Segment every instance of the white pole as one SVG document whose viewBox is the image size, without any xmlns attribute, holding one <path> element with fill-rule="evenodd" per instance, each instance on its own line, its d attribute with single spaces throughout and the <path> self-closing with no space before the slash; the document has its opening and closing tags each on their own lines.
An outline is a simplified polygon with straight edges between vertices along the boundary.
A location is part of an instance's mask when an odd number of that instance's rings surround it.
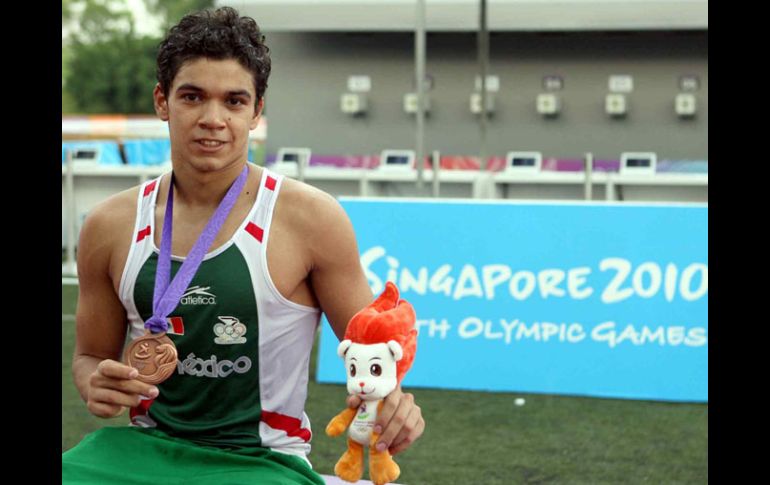
<svg viewBox="0 0 770 485">
<path fill-rule="evenodd" d="M 434 150 L 432 153 L 432 171 L 433 175 L 432 188 L 432 194 L 434 198 L 438 198 L 440 193 L 440 154 L 438 150 Z"/>
<path fill-rule="evenodd" d="M 305 179 L 305 168 L 306 164 L 309 164 L 309 158 L 307 159 L 301 154 L 300 154 L 296 163 L 297 169 L 298 180 L 304 183 Z"/>
<path fill-rule="evenodd" d="M 487 90 L 486 80 L 489 67 L 489 38 L 487 26 L 487 4 L 486 0 L 480 0 L 479 19 L 479 31 L 477 35 L 478 58 L 480 75 L 481 101 L 480 132 L 481 136 L 480 155 L 480 172 L 486 171 L 486 162 L 487 152 L 486 148 L 487 134 L 487 99 L 488 95 Z"/>
<path fill-rule="evenodd" d="M 585 160 L 584 158 L 585 166 L 584 170 L 585 176 L 585 200 L 590 201 L 592 200 L 592 180 L 593 160 L 593 156 L 590 152 L 585 154 Z"/>
<path fill-rule="evenodd" d="M 67 223 L 67 236 L 66 259 L 62 274 L 71 275 L 73 276 L 77 274 L 75 259 L 75 242 L 76 220 L 76 214 L 74 198 L 74 164 L 72 150 L 68 149 L 66 153 L 65 195 L 65 199 Z"/>
<path fill-rule="evenodd" d="M 417 101 L 418 107 L 416 115 L 416 144 L 417 180 L 417 188 L 422 189 L 423 185 L 424 167 L 425 163 L 424 156 L 424 118 L 425 114 L 424 109 L 425 104 L 424 95 L 425 66 L 426 62 L 426 24 L 425 0 L 416 0 L 415 51 L 415 73 Z"/>
</svg>

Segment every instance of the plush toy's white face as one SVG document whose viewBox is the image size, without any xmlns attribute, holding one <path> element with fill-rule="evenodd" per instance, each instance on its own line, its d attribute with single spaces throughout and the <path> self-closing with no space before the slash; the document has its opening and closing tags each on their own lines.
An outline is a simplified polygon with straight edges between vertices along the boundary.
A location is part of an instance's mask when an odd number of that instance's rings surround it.
<svg viewBox="0 0 770 485">
<path fill-rule="evenodd" d="M 353 343 L 349 340 L 345 340 L 338 346 L 338 355 L 344 356 L 347 372 L 347 388 L 349 393 L 354 394 L 367 401 L 382 399 L 395 389 L 397 384 L 397 362 L 402 356 L 402 350 L 399 344 L 394 341 L 368 345 Z"/>
</svg>

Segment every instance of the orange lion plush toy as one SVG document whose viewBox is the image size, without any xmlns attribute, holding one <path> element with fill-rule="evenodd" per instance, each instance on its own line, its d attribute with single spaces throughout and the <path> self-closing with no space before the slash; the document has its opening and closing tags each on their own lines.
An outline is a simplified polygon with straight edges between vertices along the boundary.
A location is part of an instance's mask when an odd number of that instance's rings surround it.
<svg viewBox="0 0 770 485">
<path fill-rule="evenodd" d="M 398 478 L 400 469 L 387 450 L 379 452 L 374 448 L 379 435 L 373 432 L 374 423 L 383 405 L 383 399 L 395 389 L 411 366 L 415 356 L 418 331 L 414 328 L 416 319 L 413 307 L 404 300 L 399 301 L 399 293 L 395 284 L 387 281 L 385 290 L 374 302 L 356 314 L 348 324 L 344 338 L 337 350 L 338 355 L 344 359 L 347 370 L 347 391 L 362 398 L 362 403 L 357 409 L 347 408 L 332 419 L 325 430 L 328 436 L 339 436 L 348 428 L 348 448 L 335 466 L 335 474 L 345 481 L 356 482 L 362 478 L 364 459 L 364 446 L 369 446 L 369 473 L 371 481 L 376 485 L 382 485 Z"/>
</svg>

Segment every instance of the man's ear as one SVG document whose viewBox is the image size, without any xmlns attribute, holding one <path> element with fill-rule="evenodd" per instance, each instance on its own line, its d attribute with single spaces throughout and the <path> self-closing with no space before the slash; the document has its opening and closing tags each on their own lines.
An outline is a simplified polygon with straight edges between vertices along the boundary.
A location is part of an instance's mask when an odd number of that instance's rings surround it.
<svg viewBox="0 0 770 485">
<path fill-rule="evenodd" d="M 168 108 L 168 101 L 159 83 L 157 83 L 153 91 L 154 105 L 155 111 L 159 118 L 163 121 L 169 121 Z"/>
<path fill-rule="evenodd" d="M 337 352 L 338 356 L 344 359 L 345 355 L 345 354 L 350 346 L 352 345 L 352 341 L 348 339 L 341 341 L 339 345 L 338 344 Z"/>
<path fill-rule="evenodd" d="M 264 95 L 258 102 L 256 107 L 255 114 L 250 123 L 250 130 L 254 130 L 257 126 L 261 115 L 264 108 Z"/>
</svg>

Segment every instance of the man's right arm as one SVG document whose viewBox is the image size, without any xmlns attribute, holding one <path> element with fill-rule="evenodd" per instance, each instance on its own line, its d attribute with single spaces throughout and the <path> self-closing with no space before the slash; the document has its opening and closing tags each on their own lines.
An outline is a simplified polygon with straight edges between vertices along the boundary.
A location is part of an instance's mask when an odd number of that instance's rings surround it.
<svg viewBox="0 0 770 485">
<path fill-rule="evenodd" d="M 133 225 L 133 220 L 122 221 L 121 213 L 125 213 L 125 208 L 118 205 L 127 199 L 121 194 L 96 207 L 87 217 L 81 230 L 77 254 L 79 293 L 76 317 L 76 343 L 72 366 L 74 382 L 90 412 L 97 416 L 106 418 L 120 415 L 127 407 L 139 405 L 140 396 L 157 397 L 157 388 L 134 379 L 137 370 L 120 363 L 127 328 L 126 313 L 115 290 L 110 270 L 111 260 L 115 253 L 118 237 L 126 231 L 121 228 Z"/>
</svg>

